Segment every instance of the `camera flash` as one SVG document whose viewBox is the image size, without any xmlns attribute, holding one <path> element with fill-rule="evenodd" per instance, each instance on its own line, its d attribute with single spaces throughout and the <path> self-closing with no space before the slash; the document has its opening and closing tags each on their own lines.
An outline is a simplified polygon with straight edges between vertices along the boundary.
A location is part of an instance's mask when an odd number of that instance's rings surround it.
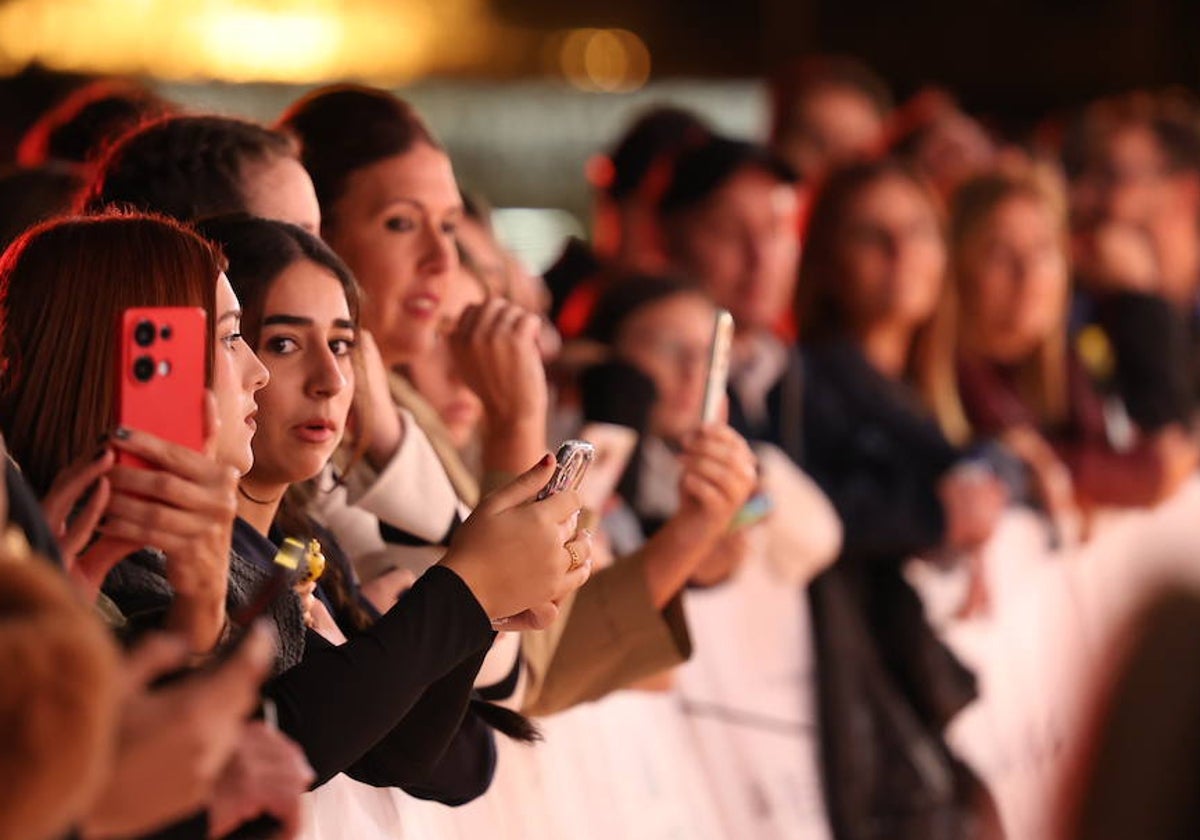
<svg viewBox="0 0 1200 840">
<path fill-rule="evenodd" d="M 158 363 L 157 370 L 158 375 L 164 377 L 170 374 L 171 368 L 170 362 L 166 360 L 162 360 Z"/>
</svg>

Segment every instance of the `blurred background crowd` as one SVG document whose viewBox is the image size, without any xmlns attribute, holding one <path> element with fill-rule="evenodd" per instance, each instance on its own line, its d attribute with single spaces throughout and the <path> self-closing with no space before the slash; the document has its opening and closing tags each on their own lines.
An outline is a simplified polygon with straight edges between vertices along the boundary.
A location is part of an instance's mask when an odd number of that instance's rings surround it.
<svg viewBox="0 0 1200 840">
<path fill-rule="evenodd" d="M 299 0 L 2 0 L 0 25 L 0 425 L 8 451 L 0 565 L 0 837 L 62 837 L 747 838 L 949 840 L 1196 837 L 1200 832 L 1200 674 L 1192 642 L 1200 633 L 1200 437 L 1200 60 L 1188 42 L 1200 9 L 1182 0 L 983 4 L 630 2 Z M 112 323 L 128 306 L 200 306 L 209 316 L 205 448 L 198 452 L 113 423 Z M 593 441 L 600 456 L 578 491 L 535 499 L 554 467 L 544 454 L 573 436 Z M 700 419 L 719 311 L 734 318 L 727 396 L 716 419 Z M 289 544 L 307 552 L 310 574 L 245 614 Z"/>
</svg>

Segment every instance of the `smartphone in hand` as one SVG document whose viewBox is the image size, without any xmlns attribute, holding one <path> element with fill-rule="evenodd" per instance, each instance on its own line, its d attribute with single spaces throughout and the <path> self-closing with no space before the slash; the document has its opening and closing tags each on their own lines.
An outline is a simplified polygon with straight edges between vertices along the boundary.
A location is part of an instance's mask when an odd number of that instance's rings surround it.
<svg viewBox="0 0 1200 840">
<path fill-rule="evenodd" d="M 702 424 L 706 425 L 719 419 L 722 402 L 726 394 L 732 347 L 734 323 L 731 313 L 724 309 L 718 309 L 714 321 L 713 339 L 710 353 L 701 420 Z"/>
<path fill-rule="evenodd" d="M 595 458 L 595 450 L 591 443 L 580 440 L 569 440 L 561 444 L 556 454 L 556 468 L 551 478 L 538 494 L 535 500 L 540 501 L 564 490 L 577 490 L 581 484 L 589 466 Z"/>
<path fill-rule="evenodd" d="M 204 309 L 189 307 L 136 307 L 123 311 L 118 328 L 115 415 L 116 425 L 139 430 L 199 451 L 204 443 L 205 388 L 207 356 L 207 318 Z M 143 467 L 151 466 L 135 456 L 118 450 L 117 459 L 119 463 Z"/>
</svg>

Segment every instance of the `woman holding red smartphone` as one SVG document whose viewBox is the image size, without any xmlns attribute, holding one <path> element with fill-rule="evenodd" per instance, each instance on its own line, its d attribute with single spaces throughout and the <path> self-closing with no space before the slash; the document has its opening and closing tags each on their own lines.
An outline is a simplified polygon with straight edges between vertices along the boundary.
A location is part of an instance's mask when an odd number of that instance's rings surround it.
<svg viewBox="0 0 1200 840">
<path fill-rule="evenodd" d="M 99 539 L 80 555 L 84 563 L 97 551 L 106 558 L 93 569 L 97 584 L 111 564 L 121 560 L 104 587 L 130 629 L 162 624 L 185 631 L 197 655 L 209 652 L 222 637 L 227 615 L 251 596 L 268 573 L 230 551 L 238 476 L 251 470 L 253 425 L 247 422 L 254 395 L 266 382 L 265 370 L 240 336 L 240 307 L 223 274 L 216 251 L 191 231 L 156 216 L 106 215 L 55 221 L 34 229 L 6 253 L 0 268 L 4 367 L 0 393 L 0 416 L 14 455 L 41 494 L 72 461 L 93 455 L 105 464 L 116 447 L 160 466 L 160 471 L 109 468 L 93 493 L 107 495 Z M 484 503 L 462 530 L 441 569 L 417 582 L 398 606 L 342 648 L 307 647 L 297 599 L 280 597 L 270 612 L 280 638 L 279 672 L 265 689 L 278 706 L 280 728 L 300 743 L 321 782 L 346 769 L 379 770 L 370 751 L 394 729 L 430 686 L 492 643 L 491 621 L 561 596 L 587 579 L 587 567 L 570 572 L 561 524 L 578 506 L 571 493 L 534 506 L 524 504 L 550 476 L 553 460 L 548 459 Z M 130 306 L 203 306 L 213 326 L 209 353 L 216 410 L 205 452 L 198 453 L 135 430 L 111 429 L 113 383 L 112 344 L 119 313 Z M 498 550 L 527 559 L 518 569 L 493 561 Z"/>
</svg>

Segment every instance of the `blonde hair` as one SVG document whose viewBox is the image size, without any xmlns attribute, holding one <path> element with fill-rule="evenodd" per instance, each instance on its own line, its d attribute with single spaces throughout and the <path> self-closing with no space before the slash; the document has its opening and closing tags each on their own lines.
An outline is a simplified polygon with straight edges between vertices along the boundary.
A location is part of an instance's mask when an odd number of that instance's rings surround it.
<svg viewBox="0 0 1200 840">
<path fill-rule="evenodd" d="M 953 196 L 949 233 L 950 283 L 939 317 L 945 322 L 948 335 L 953 335 L 956 353 L 962 346 L 958 328 L 975 293 L 970 280 L 972 274 L 968 266 L 968 245 L 1003 203 L 1015 199 L 1029 200 L 1045 209 L 1053 220 L 1064 261 L 1069 255 L 1067 210 L 1064 190 L 1059 179 L 1047 168 L 1030 165 L 978 176 L 965 182 Z M 1058 425 L 1066 420 L 1069 408 L 1067 353 L 1068 349 L 1067 321 L 1064 317 L 1058 326 L 1017 367 L 1016 383 L 1022 400 L 1032 408 L 1040 423 L 1047 426 Z"/>
</svg>

